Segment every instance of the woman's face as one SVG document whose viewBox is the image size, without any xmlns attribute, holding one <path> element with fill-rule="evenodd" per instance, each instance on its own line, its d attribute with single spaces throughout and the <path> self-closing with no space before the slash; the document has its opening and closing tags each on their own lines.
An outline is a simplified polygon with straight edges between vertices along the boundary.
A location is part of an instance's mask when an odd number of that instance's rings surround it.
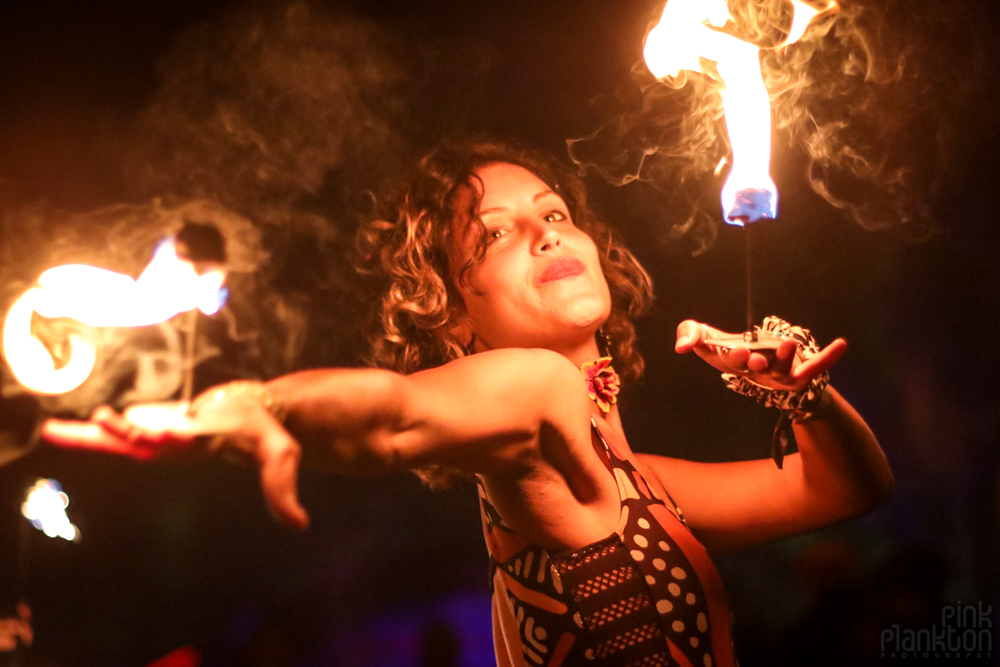
<svg viewBox="0 0 1000 667">
<path fill-rule="evenodd" d="M 478 215 L 487 231 L 488 244 L 484 259 L 472 265 L 458 285 L 467 307 L 468 320 L 463 325 L 476 337 L 477 350 L 513 347 L 539 347 L 565 352 L 593 340 L 594 331 L 608 318 L 611 303 L 609 289 L 601 268 L 597 249 L 592 239 L 573 224 L 565 201 L 528 169 L 508 163 L 492 163 L 476 171 L 480 181 L 473 186 L 482 189 Z M 459 219 L 456 232 L 455 266 L 461 267 L 474 255 L 479 229 L 470 219 Z M 459 210 L 466 209 L 472 192 L 459 193 Z"/>
</svg>

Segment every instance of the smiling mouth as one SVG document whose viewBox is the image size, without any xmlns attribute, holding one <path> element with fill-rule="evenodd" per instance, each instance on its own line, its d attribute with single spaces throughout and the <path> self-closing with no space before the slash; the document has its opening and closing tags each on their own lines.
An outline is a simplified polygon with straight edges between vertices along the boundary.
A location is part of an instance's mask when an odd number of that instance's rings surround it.
<svg viewBox="0 0 1000 667">
<path fill-rule="evenodd" d="M 560 257 L 549 264 L 539 278 L 539 283 L 544 283 L 571 277 L 579 275 L 585 272 L 586 268 L 584 264 L 578 259 L 567 257 Z"/>
</svg>

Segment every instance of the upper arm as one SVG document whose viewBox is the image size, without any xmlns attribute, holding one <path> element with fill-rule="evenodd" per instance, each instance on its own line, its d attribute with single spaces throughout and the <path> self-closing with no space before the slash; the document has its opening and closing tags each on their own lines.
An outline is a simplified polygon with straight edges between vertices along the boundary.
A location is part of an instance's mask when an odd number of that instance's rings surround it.
<svg viewBox="0 0 1000 667">
<path fill-rule="evenodd" d="M 783 469 L 779 470 L 770 459 L 720 463 L 700 463 L 647 454 L 639 454 L 638 458 L 646 468 L 653 472 L 681 509 L 691 529 L 707 547 L 716 550 L 728 550 L 782 538 L 820 528 L 855 515 L 853 508 L 823 500 L 823 496 L 814 492 L 803 474 L 801 456 L 796 453 L 785 457 Z"/>
<path fill-rule="evenodd" d="M 538 458 L 540 441 L 569 443 L 587 437 L 588 413 L 587 398 L 577 368 L 562 355 L 546 350 L 506 349 L 482 353 L 454 361 L 443 366 L 399 378 L 399 396 L 397 416 L 382 441 L 394 468 L 416 468 L 433 464 L 449 466 L 477 473 L 493 473 L 521 467 L 527 468 Z"/>
</svg>

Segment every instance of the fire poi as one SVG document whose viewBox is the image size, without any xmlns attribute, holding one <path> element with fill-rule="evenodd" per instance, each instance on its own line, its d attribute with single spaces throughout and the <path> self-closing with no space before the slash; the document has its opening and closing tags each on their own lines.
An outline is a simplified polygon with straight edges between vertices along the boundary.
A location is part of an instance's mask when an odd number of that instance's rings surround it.
<svg viewBox="0 0 1000 667">
<path fill-rule="evenodd" d="M 23 388 L 36 395 L 61 395 L 80 387 L 93 371 L 99 354 L 97 346 L 83 334 L 71 330 L 62 341 L 41 340 L 32 329 L 33 318 L 66 318 L 90 327 L 142 327 L 161 323 L 186 313 L 187 346 L 184 354 L 182 399 L 189 402 L 192 392 L 195 357 L 195 325 L 198 312 L 210 315 L 220 310 L 226 299 L 224 257 L 218 231 L 211 227 L 212 247 L 207 255 L 198 243 L 207 226 L 189 224 L 173 239 L 164 240 L 154 249 L 152 260 L 137 279 L 97 267 L 79 264 L 57 266 L 42 273 L 33 285 L 12 304 L 7 313 L 3 328 L 3 355 L 14 377 Z"/>
<path fill-rule="evenodd" d="M 678 76 L 684 70 L 706 75 L 702 60 L 714 63 L 723 82 L 722 100 L 727 130 L 732 152 L 731 170 L 721 193 L 723 219 L 728 224 L 743 227 L 746 241 L 747 280 L 747 342 L 759 340 L 753 325 L 751 282 L 751 224 L 764 219 L 775 219 L 778 209 L 778 193 L 770 174 L 771 113 L 769 94 L 764 82 L 759 61 L 760 48 L 723 31 L 733 19 L 724 0 L 670 0 L 664 8 L 660 21 L 647 35 L 644 51 L 645 64 L 658 79 Z M 831 0 L 821 11 L 798 0 L 790 0 L 792 7 L 792 22 L 786 38 L 774 48 L 782 49 L 798 41 L 815 18 L 839 10 L 837 4 Z"/>
</svg>

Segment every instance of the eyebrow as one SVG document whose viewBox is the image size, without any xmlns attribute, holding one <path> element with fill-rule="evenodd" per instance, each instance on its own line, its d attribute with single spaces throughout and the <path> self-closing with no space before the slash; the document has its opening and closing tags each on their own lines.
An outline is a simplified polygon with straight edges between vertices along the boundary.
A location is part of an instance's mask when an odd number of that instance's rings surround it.
<svg viewBox="0 0 1000 667">
<path fill-rule="evenodd" d="M 553 195 L 558 196 L 553 190 L 549 189 L 550 190 L 545 190 L 538 193 L 533 197 L 532 202 L 536 203 L 547 196 Z M 500 206 L 480 211 L 479 216 L 482 216 L 487 214 L 501 212 L 509 209 L 507 207 L 503 206 Z"/>
</svg>

